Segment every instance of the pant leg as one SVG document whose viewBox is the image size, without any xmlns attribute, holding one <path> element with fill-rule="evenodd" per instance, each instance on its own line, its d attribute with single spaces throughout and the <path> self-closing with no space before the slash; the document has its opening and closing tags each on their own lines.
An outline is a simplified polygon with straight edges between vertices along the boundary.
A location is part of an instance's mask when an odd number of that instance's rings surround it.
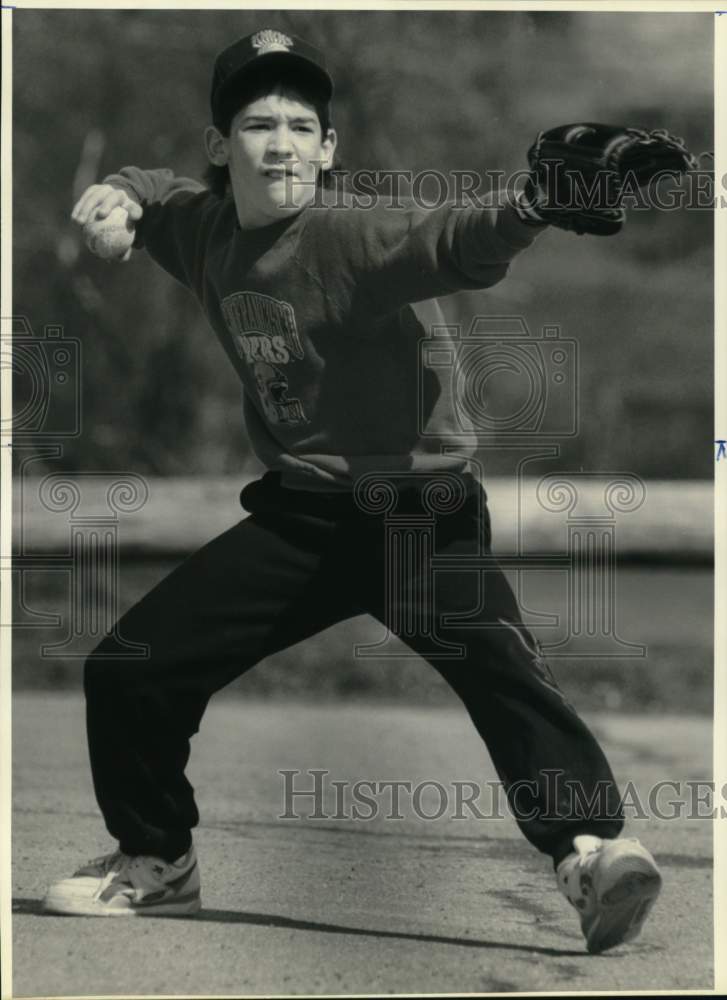
<svg viewBox="0 0 727 1000">
<path fill-rule="evenodd" d="M 190 738 L 197 730 L 210 696 L 263 658 L 357 612 L 352 609 L 342 573 L 335 521 L 290 513 L 285 516 L 260 512 L 240 522 L 187 559 L 122 618 L 118 632 L 127 640 L 148 644 L 150 652 L 144 661 L 125 658 L 112 637 L 107 637 L 88 658 L 85 673 L 88 739 L 95 792 L 109 831 L 127 854 L 154 854 L 172 861 L 187 849 L 199 818 L 192 788 L 184 773 L 190 752 Z"/>
<path fill-rule="evenodd" d="M 461 658 L 433 656 L 431 628 L 399 636 L 436 668 L 459 695 L 485 743 L 507 793 L 512 812 L 523 834 L 536 848 L 552 856 L 556 865 L 572 848 L 572 837 L 582 832 L 615 838 L 623 827 L 619 793 L 607 760 L 593 735 L 559 689 L 534 638 L 523 623 L 512 589 L 494 558 L 483 577 L 465 566 L 467 556 L 491 555 L 489 522 L 484 491 L 475 484 L 459 512 L 437 516 L 434 555 L 454 557 L 455 568 L 436 572 L 432 596 L 426 580 L 426 569 L 414 561 L 399 568 L 407 583 L 384 598 L 383 576 L 386 559 L 382 525 L 368 524 L 366 545 L 372 554 L 378 545 L 378 579 L 369 577 L 362 602 L 368 611 L 385 624 L 422 621 L 438 623 L 441 639 L 462 645 L 465 654 Z M 411 615 L 411 605 L 430 601 L 431 614 Z M 466 622 L 443 624 L 446 616 L 466 616 L 475 609 L 480 610 Z"/>
</svg>

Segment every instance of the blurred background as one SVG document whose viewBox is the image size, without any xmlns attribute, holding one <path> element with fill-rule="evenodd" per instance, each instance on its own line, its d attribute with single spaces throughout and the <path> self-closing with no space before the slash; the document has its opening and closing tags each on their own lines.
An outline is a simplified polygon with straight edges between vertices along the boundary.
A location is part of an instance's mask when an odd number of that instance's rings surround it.
<svg viewBox="0 0 727 1000">
<path fill-rule="evenodd" d="M 164 510 L 167 519 L 182 515 L 176 544 L 155 545 L 153 525 L 121 575 L 120 607 L 128 606 L 190 549 L 239 517 L 236 501 L 241 483 L 260 472 L 243 432 L 239 383 L 192 297 L 140 253 L 124 266 L 110 266 L 88 255 L 68 217 L 81 190 L 124 165 L 160 167 L 200 179 L 206 164 L 201 137 L 208 120 L 208 93 L 214 55 L 232 40 L 264 26 L 299 34 L 325 50 L 337 86 L 333 115 L 345 168 L 518 171 L 538 130 L 571 121 L 593 120 L 669 129 L 698 154 L 712 149 L 712 14 L 540 12 L 18 10 L 14 16 L 14 313 L 25 317 L 36 338 L 53 324 L 79 343 L 80 431 L 50 452 L 42 434 L 22 442 L 23 476 L 34 481 L 50 473 L 126 472 L 182 484 L 166 492 L 181 499 Z M 712 212 L 695 210 L 633 212 L 616 241 L 549 232 L 515 264 L 508 279 L 491 291 L 454 296 L 444 303 L 447 318 L 467 328 L 476 314 L 522 317 L 534 336 L 548 324 L 578 343 L 579 433 L 563 442 L 552 468 L 631 472 L 672 497 L 671 512 L 650 527 L 655 545 L 641 544 L 623 575 L 626 605 L 648 594 L 650 655 L 645 659 L 553 666 L 585 707 L 656 708 L 688 704 L 708 712 L 711 702 L 711 522 L 713 339 Z M 285 655 L 239 682 L 250 692 L 445 698 L 425 664 L 353 665 L 350 631 L 342 628 Z M 80 662 L 38 653 L 54 630 L 35 628 L 25 612 L 26 626 L 15 631 L 15 678 L 19 686 L 78 685 Z M 40 570 L 23 576 L 23 602 L 49 611 L 67 598 L 58 574 Z M 74 424 L 75 388 L 56 390 L 52 409 L 60 427 Z M 487 448 L 481 457 L 493 481 L 511 471 L 507 449 Z M 701 483 L 686 512 L 689 531 L 700 530 L 700 542 L 681 551 L 677 521 L 685 522 L 685 486 Z M 214 481 L 224 515 L 190 501 L 203 483 Z M 50 543 L 40 516 L 22 544 L 46 552 Z M 14 405 L 22 410 L 32 388 L 17 371 Z M 325 672 L 329 661 L 345 662 L 345 669 Z M 664 567 L 663 537 L 671 537 Z"/>
</svg>

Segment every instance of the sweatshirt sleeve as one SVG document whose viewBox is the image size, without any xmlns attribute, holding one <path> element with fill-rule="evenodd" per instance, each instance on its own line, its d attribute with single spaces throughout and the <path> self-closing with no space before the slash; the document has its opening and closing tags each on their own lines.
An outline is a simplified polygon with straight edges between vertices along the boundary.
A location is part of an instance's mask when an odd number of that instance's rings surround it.
<svg viewBox="0 0 727 1000">
<path fill-rule="evenodd" d="M 136 227 L 135 249 L 145 248 L 158 264 L 184 285 L 201 296 L 205 250 L 214 222 L 223 203 L 198 181 L 184 177 L 176 177 L 169 168 L 145 170 L 130 165 L 105 178 L 103 182 L 120 188 L 143 207 L 143 215 Z"/>
<path fill-rule="evenodd" d="M 330 228 L 333 239 L 326 242 L 329 249 L 348 264 L 348 291 L 352 299 L 370 315 L 385 315 L 408 304 L 464 290 L 490 287 L 504 278 L 514 257 L 529 246 L 544 227 L 523 223 L 509 202 L 497 208 L 456 207 L 448 203 L 433 210 L 413 205 L 395 209 L 380 203 L 373 209 L 332 210 Z"/>
</svg>

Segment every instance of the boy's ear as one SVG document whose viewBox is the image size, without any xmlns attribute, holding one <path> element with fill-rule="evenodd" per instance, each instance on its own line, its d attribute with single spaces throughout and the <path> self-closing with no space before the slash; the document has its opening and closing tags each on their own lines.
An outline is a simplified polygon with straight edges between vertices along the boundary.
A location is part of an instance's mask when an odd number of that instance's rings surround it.
<svg viewBox="0 0 727 1000">
<path fill-rule="evenodd" d="M 321 145 L 323 151 L 323 155 L 321 159 L 321 169 L 327 170 L 332 168 L 337 144 L 337 135 L 335 129 L 329 129 L 327 135 L 322 141 Z"/>
<path fill-rule="evenodd" d="M 206 128 L 204 136 L 206 150 L 209 161 L 216 166 L 225 166 L 228 162 L 228 148 L 226 139 L 216 127 L 211 125 Z"/>
</svg>

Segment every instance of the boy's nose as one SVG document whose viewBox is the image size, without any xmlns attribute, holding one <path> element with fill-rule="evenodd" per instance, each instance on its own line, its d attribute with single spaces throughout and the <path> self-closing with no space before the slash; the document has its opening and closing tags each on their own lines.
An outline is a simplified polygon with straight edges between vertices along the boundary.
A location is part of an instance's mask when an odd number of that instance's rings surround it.
<svg viewBox="0 0 727 1000">
<path fill-rule="evenodd" d="M 293 154 L 292 138 L 289 130 L 285 128 L 279 128 L 272 132 L 268 146 L 269 151 L 281 157 L 291 157 Z"/>
</svg>

